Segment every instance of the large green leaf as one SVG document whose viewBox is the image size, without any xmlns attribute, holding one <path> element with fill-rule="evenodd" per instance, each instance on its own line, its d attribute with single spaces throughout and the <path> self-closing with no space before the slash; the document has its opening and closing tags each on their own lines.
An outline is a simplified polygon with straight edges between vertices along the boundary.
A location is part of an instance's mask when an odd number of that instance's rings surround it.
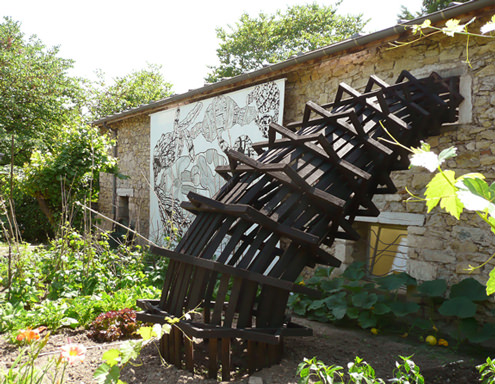
<svg viewBox="0 0 495 384">
<path fill-rule="evenodd" d="M 318 299 L 320 300 L 315 300 L 309 305 L 307 309 L 310 310 L 317 310 L 321 308 L 325 307 L 327 299 Z"/>
<path fill-rule="evenodd" d="M 119 383 L 120 379 L 119 380 L 120 374 L 120 369 L 117 365 L 111 366 L 103 362 L 95 371 L 93 377 L 98 384 L 115 384 Z"/>
<path fill-rule="evenodd" d="M 429 320 L 421 318 L 415 318 L 412 323 L 413 327 L 416 327 L 423 330 L 428 330 L 432 328 L 432 322 Z"/>
<path fill-rule="evenodd" d="M 341 304 L 346 304 L 346 300 L 345 298 L 347 294 L 346 292 L 339 292 L 335 294 L 333 294 L 323 300 L 326 305 L 328 309 L 332 309 L 333 307 L 343 305 Z"/>
<path fill-rule="evenodd" d="M 382 277 L 376 279 L 377 284 L 383 289 L 387 290 L 392 291 L 399 289 L 402 285 L 416 285 L 416 280 L 408 274 L 401 272 L 403 273 L 392 274 Z"/>
<path fill-rule="evenodd" d="M 478 343 L 490 340 L 494 338 L 495 338 L 495 324 L 485 323 L 481 329 L 478 329 L 478 332 L 473 336 L 468 340 L 472 342 Z"/>
<path fill-rule="evenodd" d="M 441 315 L 446 316 L 453 316 L 458 317 L 462 319 L 474 317 L 478 306 L 469 299 L 465 297 L 456 297 L 446 301 L 440 306 L 438 310 Z"/>
<path fill-rule="evenodd" d="M 342 288 L 344 282 L 342 278 L 333 278 L 335 279 L 331 279 L 322 281 L 320 286 L 323 291 L 330 293 L 336 292 Z"/>
<path fill-rule="evenodd" d="M 353 281 L 361 280 L 365 275 L 364 267 L 364 263 L 362 262 L 354 262 L 346 268 L 346 269 L 343 273 L 344 277 L 350 280 L 355 280 Z"/>
<path fill-rule="evenodd" d="M 106 361 L 109 366 L 113 366 L 117 364 L 119 362 L 120 352 L 118 349 L 111 349 L 107 351 L 102 355 L 102 360 Z"/>
<path fill-rule="evenodd" d="M 332 311 L 332 315 L 338 320 L 344 318 L 347 312 L 347 306 L 344 302 L 343 304 L 333 307 L 331 311 Z"/>
<path fill-rule="evenodd" d="M 488 299 L 485 286 L 484 286 L 476 280 L 472 278 L 467 278 L 456 284 L 451 287 L 450 298 L 463 297 L 467 298 L 473 301 L 484 301 Z"/>
<path fill-rule="evenodd" d="M 352 319 L 357 319 L 360 313 L 360 309 L 355 307 L 347 307 L 347 316 Z"/>
<path fill-rule="evenodd" d="M 435 279 L 437 280 L 426 281 L 421 284 L 418 288 L 418 292 L 424 295 L 431 297 L 442 297 L 446 291 L 447 287 L 447 283 L 445 279 Z"/>
<path fill-rule="evenodd" d="M 353 294 L 351 300 L 353 305 L 360 308 L 369 309 L 376 303 L 377 299 L 377 295 L 374 293 L 369 293 L 365 291 L 364 291 L 354 295 Z"/>
<path fill-rule="evenodd" d="M 410 314 L 418 312 L 420 308 L 418 304 L 413 302 L 405 301 L 407 302 L 395 301 L 397 302 L 393 302 L 389 305 L 391 309 L 392 313 L 398 317 L 402 317 L 407 315 Z"/>
<path fill-rule="evenodd" d="M 455 172 L 450 170 L 446 170 L 441 173 L 437 173 L 428 184 L 426 189 L 425 194 L 427 200 L 426 204 L 429 212 L 440 203 L 440 208 L 444 209 L 445 211 L 458 219 L 463 208 L 461 201 L 457 197 L 455 183 L 456 183 Z"/>
<path fill-rule="evenodd" d="M 495 269 L 492 269 L 490 272 L 488 282 L 487 280 L 486 289 L 486 294 L 489 295 L 493 295 L 491 294 L 495 293 Z"/>
<path fill-rule="evenodd" d="M 390 306 L 382 302 L 378 302 L 373 306 L 372 311 L 377 315 L 383 315 L 390 312 L 391 310 Z"/>
<path fill-rule="evenodd" d="M 358 321 L 359 325 L 363 328 L 368 328 L 376 326 L 377 322 L 377 319 L 375 315 L 368 311 L 364 311 L 359 314 Z"/>
</svg>

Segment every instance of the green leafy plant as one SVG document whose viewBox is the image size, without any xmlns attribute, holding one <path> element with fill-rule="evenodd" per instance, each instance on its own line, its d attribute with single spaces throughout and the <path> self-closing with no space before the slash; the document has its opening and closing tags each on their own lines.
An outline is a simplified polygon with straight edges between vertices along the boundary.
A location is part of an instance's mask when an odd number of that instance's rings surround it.
<svg viewBox="0 0 495 384">
<path fill-rule="evenodd" d="M 344 374 L 344 368 L 337 365 L 326 365 L 315 357 L 311 359 L 305 358 L 298 366 L 297 373 L 300 384 L 305 384 L 311 381 L 317 384 L 349 384 L 353 383 L 358 384 L 385 384 L 385 380 L 377 377 L 372 366 L 359 357 L 355 357 L 355 360 L 347 364 L 347 375 Z M 400 384 L 424 384 L 424 379 L 420 372 L 419 367 L 408 357 L 404 357 L 400 356 L 402 362 L 396 362 L 396 368 L 393 373 L 394 377 L 388 381 Z"/>
<path fill-rule="evenodd" d="M 495 360 L 493 360 L 489 357 L 487 357 L 486 362 L 477 366 L 476 368 L 477 368 L 480 374 L 480 381 L 484 384 L 494 384 L 495 382 Z"/>
<path fill-rule="evenodd" d="M 143 326 L 138 329 L 136 333 L 140 335 L 142 339 L 136 340 L 128 340 L 121 344 L 118 349 L 111 349 L 104 353 L 102 357 L 104 362 L 96 369 L 93 376 L 97 383 L 102 384 L 127 384 L 120 379 L 122 368 L 132 361 L 138 358 L 144 346 L 152 342 L 157 341 L 165 334 L 170 333 L 173 324 L 177 323 L 180 319 L 174 319 L 166 318 L 166 323 L 162 325 L 160 324 L 155 324 L 151 327 L 147 326 Z"/>
<path fill-rule="evenodd" d="M 304 358 L 303 362 L 298 365 L 297 374 L 300 378 L 298 382 L 301 384 L 305 384 L 309 382 L 309 380 L 313 378 L 318 380 L 314 382 L 317 384 L 321 383 L 324 384 L 328 384 L 341 383 L 344 377 L 343 371 L 343 367 L 334 365 L 327 366 L 321 361 L 316 359 L 316 356 L 311 359 Z"/>
<path fill-rule="evenodd" d="M 364 262 L 355 262 L 346 269 L 341 276 L 331 278 L 332 268 L 319 268 L 315 271 L 314 276 L 303 283 L 309 287 L 319 290 L 323 293 L 323 297 L 317 301 L 303 295 L 293 294 L 289 299 L 289 305 L 296 314 L 320 321 L 332 321 L 337 322 L 344 319 L 355 321 L 362 328 L 376 327 L 379 322 L 385 323 L 394 317 L 402 317 L 419 311 L 419 305 L 415 302 L 403 300 L 399 294 L 400 288 L 417 285 L 415 279 L 404 273 L 377 278 L 370 277 L 365 279 L 366 274 Z"/>
<path fill-rule="evenodd" d="M 139 324 L 136 319 L 136 311 L 128 308 L 126 308 L 116 311 L 110 311 L 99 315 L 90 325 L 88 336 L 94 340 L 100 342 L 108 342 L 128 338 L 135 336 L 136 332 L 139 328 Z"/>
</svg>

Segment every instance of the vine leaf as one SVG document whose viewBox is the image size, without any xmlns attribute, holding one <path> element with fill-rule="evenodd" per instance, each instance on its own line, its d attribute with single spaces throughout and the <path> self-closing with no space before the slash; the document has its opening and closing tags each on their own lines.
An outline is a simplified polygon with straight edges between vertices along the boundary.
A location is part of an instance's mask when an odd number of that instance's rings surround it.
<svg viewBox="0 0 495 384">
<path fill-rule="evenodd" d="M 426 198 L 426 204 L 428 208 L 428 213 L 440 203 L 440 207 L 450 214 L 458 219 L 463 209 L 463 205 L 456 195 L 457 189 L 455 186 L 456 181 L 455 176 L 455 171 L 447 170 L 435 175 L 432 180 L 428 183 L 425 194 Z"/>
</svg>

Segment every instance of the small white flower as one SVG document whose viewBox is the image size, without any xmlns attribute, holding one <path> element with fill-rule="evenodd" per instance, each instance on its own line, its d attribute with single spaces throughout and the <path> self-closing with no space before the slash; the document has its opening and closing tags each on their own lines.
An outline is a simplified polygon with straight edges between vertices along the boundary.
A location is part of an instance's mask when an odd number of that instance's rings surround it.
<svg viewBox="0 0 495 384">
<path fill-rule="evenodd" d="M 419 151 L 414 153 L 411 158 L 410 162 L 412 166 L 419 166 L 428 169 L 428 171 L 433 172 L 437 169 L 439 165 L 443 163 L 443 160 L 439 160 L 439 156 L 432 152 Z"/>
<path fill-rule="evenodd" d="M 484 34 L 494 31 L 495 31 L 495 23 L 493 22 L 488 22 L 487 24 L 483 25 L 480 29 L 481 33 Z"/>
<path fill-rule="evenodd" d="M 446 23 L 444 28 L 442 28 L 442 32 L 447 35 L 451 37 L 453 37 L 455 33 L 459 33 L 464 31 L 465 25 L 461 24 L 460 25 L 460 20 L 456 19 L 451 19 L 446 22 Z"/>
<path fill-rule="evenodd" d="M 495 15 L 493 15 L 490 21 L 489 21 L 484 25 L 480 28 L 481 33 L 484 34 L 494 31 L 495 31 Z"/>
</svg>

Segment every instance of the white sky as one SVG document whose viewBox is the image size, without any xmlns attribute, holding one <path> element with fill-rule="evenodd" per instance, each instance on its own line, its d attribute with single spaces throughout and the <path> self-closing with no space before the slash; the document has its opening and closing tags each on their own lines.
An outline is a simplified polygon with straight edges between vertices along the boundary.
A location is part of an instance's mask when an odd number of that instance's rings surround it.
<svg viewBox="0 0 495 384">
<path fill-rule="evenodd" d="M 102 69 L 109 77 L 122 76 L 132 71 L 144 68 L 146 63 L 161 64 L 166 80 L 174 85 L 173 90 L 179 94 L 204 85 L 204 78 L 208 71 L 207 66 L 217 64 L 216 51 L 218 44 L 215 28 L 234 24 L 244 11 L 255 17 L 261 12 L 272 13 L 279 9 L 283 10 L 288 6 L 314 2 L 305 0 L 248 0 L 244 3 L 233 0 L 79 0 L 0 0 L 0 17 L 9 16 L 20 22 L 22 31 L 27 35 L 35 34 L 48 46 L 60 46 L 60 57 L 75 60 L 74 74 L 92 79 L 95 69 Z M 371 20 L 366 29 L 371 32 L 393 26 L 401 4 L 406 4 L 411 11 L 418 11 L 422 0 L 344 0 L 338 9 L 340 14 L 353 14 L 362 13 Z M 321 4 L 332 4 L 328 1 L 315 1 Z"/>
</svg>

